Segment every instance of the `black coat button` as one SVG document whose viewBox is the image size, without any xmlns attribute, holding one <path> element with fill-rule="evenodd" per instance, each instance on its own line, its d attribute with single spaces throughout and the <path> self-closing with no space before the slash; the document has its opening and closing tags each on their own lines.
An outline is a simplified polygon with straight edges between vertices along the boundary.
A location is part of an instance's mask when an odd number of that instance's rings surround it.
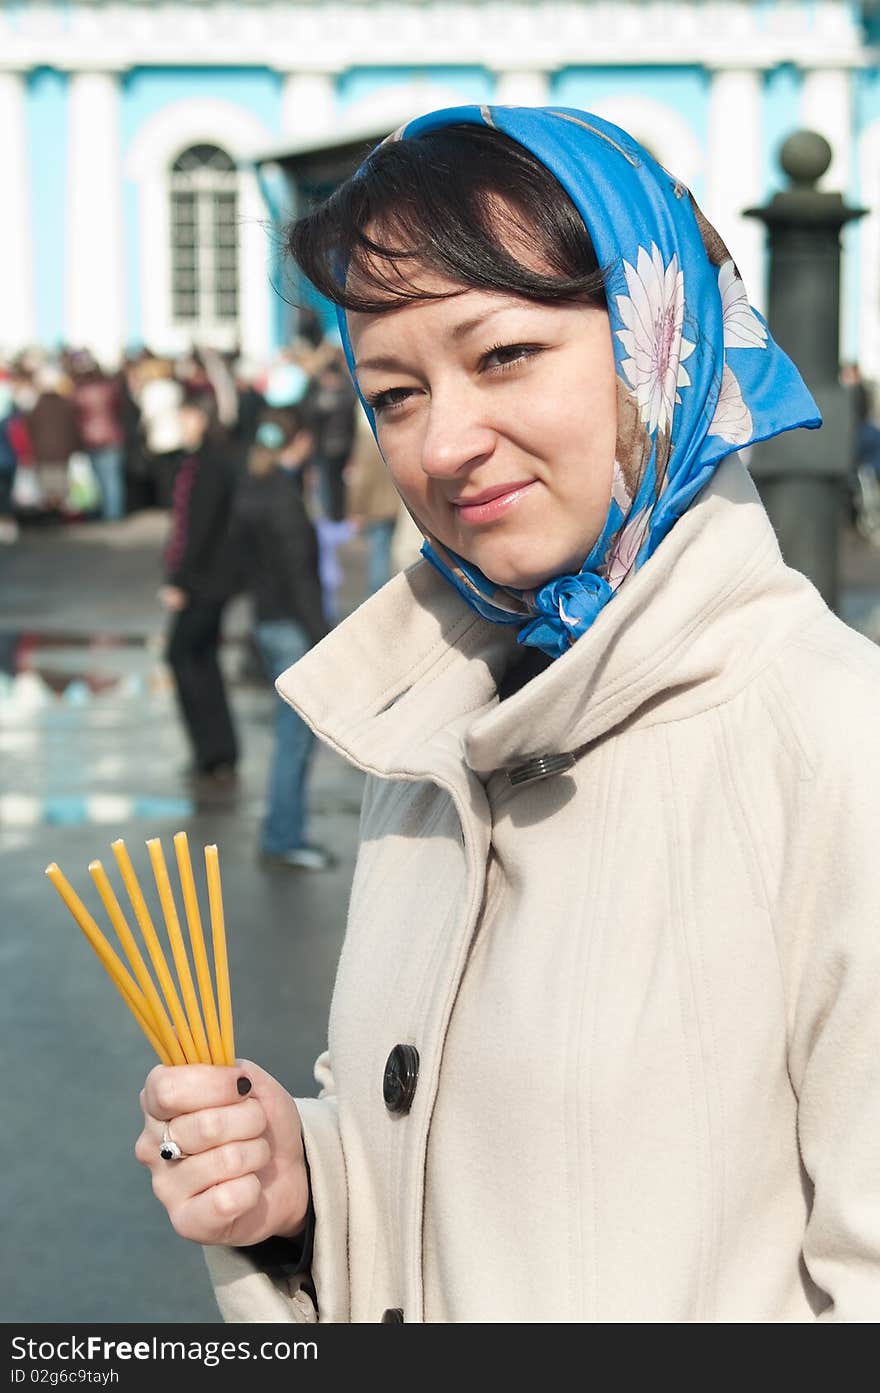
<svg viewBox="0 0 880 1393">
<path fill-rule="evenodd" d="M 386 1106 L 392 1114 L 402 1115 L 408 1113 L 411 1107 L 417 1083 L 419 1064 L 419 1054 L 414 1046 L 407 1044 L 398 1044 L 391 1050 L 386 1063 L 383 1080 L 383 1095 Z"/>
<path fill-rule="evenodd" d="M 400 1308 L 389 1308 L 384 1311 L 381 1319 L 381 1323 L 404 1323 L 404 1311 Z"/>
</svg>

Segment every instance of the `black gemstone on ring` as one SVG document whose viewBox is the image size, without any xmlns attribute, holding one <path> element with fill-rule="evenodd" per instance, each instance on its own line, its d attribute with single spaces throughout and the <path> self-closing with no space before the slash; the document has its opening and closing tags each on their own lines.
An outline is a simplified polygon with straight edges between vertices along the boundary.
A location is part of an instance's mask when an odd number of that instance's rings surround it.
<svg viewBox="0 0 880 1393">
<path fill-rule="evenodd" d="M 173 1160 L 175 1154 L 173 1150 L 166 1146 L 160 1147 L 160 1156 L 166 1160 Z"/>
</svg>

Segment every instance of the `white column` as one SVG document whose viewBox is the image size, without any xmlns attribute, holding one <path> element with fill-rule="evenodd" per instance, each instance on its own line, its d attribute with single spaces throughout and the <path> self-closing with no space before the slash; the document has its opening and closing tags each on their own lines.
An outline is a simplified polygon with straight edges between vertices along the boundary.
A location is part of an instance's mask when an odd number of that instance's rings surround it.
<svg viewBox="0 0 880 1393">
<path fill-rule="evenodd" d="M 23 74 L 16 72 L 0 72 L 0 187 L 3 191 L 3 211 L 0 222 L 0 346 L 7 350 L 16 351 L 36 340 L 36 326 L 33 268 L 31 254 L 31 201 L 28 175 L 25 112 L 25 82 Z"/>
<path fill-rule="evenodd" d="M 827 139 L 832 149 L 832 163 L 818 185 L 820 190 L 847 194 L 851 169 L 851 146 L 853 123 L 851 79 L 848 69 L 810 69 L 804 73 L 801 98 L 801 123 L 804 128 L 816 131 Z"/>
<path fill-rule="evenodd" d="M 730 68 L 713 71 L 710 99 L 705 204 L 704 211 L 725 242 L 743 278 L 751 303 L 762 313 L 766 302 L 765 269 L 765 231 L 759 223 L 741 216 L 744 209 L 758 205 L 762 200 L 761 173 L 762 168 L 761 73 L 752 69 Z"/>
<path fill-rule="evenodd" d="M 119 88 L 116 74 L 101 72 L 73 73 L 70 87 L 68 129 L 67 236 L 65 336 L 71 345 L 89 347 L 101 362 L 114 363 L 125 344 L 124 274 L 121 195 L 122 185 L 119 121 Z"/>
<path fill-rule="evenodd" d="M 240 240 L 239 260 L 240 276 L 240 336 L 242 350 L 245 356 L 261 361 L 268 360 L 271 350 L 272 293 L 270 283 L 272 273 L 271 254 L 272 244 L 266 218 L 266 207 L 260 194 L 256 175 L 248 169 L 240 173 L 239 194 Z"/>
<path fill-rule="evenodd" d="M 535 107 L 550 104 L 550 85 L 547 73 L 537 70 L 507 70 L 497 73 L 495 90 L 492 97 L 492 104 L 500 105 Z"/>
<path fill-rule="evenodd" d="M 282 97 L 282 129 L 284 137 L 299 140 L 306 137 L 313 137 L 318 140 L 332 136 L 336 120 L 335 76 L 326 72 L 297 72 L 288 74 L 285 79 Z"/>
</svg>

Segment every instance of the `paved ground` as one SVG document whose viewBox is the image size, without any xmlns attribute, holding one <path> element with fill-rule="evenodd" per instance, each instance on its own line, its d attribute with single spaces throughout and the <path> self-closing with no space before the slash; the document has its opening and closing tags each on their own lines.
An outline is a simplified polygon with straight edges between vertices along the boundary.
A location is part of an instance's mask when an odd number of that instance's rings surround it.
<svg viewBox="0 0 880 1393">
<path fill-rule="evenodd" d="M 143 839 L 159 833 L 171 855 L 170 836 L 183 826 L 195 848 L 216 840 L 222 854 L 238 1052 L 257 1059 L 295 1092 L 311 1091 L 311 1062 L 323 1046 L 327 1012 L 353 868 L 362 776 L 321 748 L 314 770 L 312 836 L 336 849 L 341 865 L 329 874 L 289 877 L 259 870 L 254 855 L 270 741 L 273 692 L 247 679 L 246 614 L 233 612 L 224 654 L 245 749 L 241 796 L 233 806 L 196 810 L 179 770 L 188 758 L 159 656 L 162 621 L 154 601 L 165 517 L 146 513 L 116 525 L 29 531 L 16 548 L 0 548 L 0 1000 L 5 1027 L 1 1161 L 3 1176 L 0 1312 L 4 1321 L 174 1321 L 218 1319 L 199 1250 L 175 1237 L 131 1152 L 139 1128 L 138 1089 L 152 1061 L 147 1047 L 42 872 L 55 859 L 89 903 L 99 910 L 86 867 L 96 855 L 114 869 L 108 843 L 122 833 L 144 878 L 149 873 Z M 880 554 L 851 534 L 844 547 L 844 617 L 880 640 Z M 344 546 L 343 614 L 361 594 L 363 556 L 356 540 Z"/>
</svg>

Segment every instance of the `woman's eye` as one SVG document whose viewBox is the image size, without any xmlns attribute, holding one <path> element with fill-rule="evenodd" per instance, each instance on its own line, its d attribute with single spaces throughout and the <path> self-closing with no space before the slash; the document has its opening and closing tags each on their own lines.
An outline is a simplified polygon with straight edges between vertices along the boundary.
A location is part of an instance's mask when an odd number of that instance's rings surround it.
<svg viewBox="0 0 880 1393">
<path fill-rule="evenodd" d="M 502 369 L 513 365 L 531 356 L 538 351 L 537 345 L 525 344 L 510 344 L 508 345 L 497 345 L 486 352 L 481 361 L 483 365 L 490 368 L 494 366 Z M 496 360 L 494 364 L 490 360 Z"/>
<path fill-rule="evenodd" d="M 375 414 L 392 409 L 405 401 L 410 393 L 411 389 L 401 388 L 394 388 L 366 397 L 367 403 Z"/>
</svg>

